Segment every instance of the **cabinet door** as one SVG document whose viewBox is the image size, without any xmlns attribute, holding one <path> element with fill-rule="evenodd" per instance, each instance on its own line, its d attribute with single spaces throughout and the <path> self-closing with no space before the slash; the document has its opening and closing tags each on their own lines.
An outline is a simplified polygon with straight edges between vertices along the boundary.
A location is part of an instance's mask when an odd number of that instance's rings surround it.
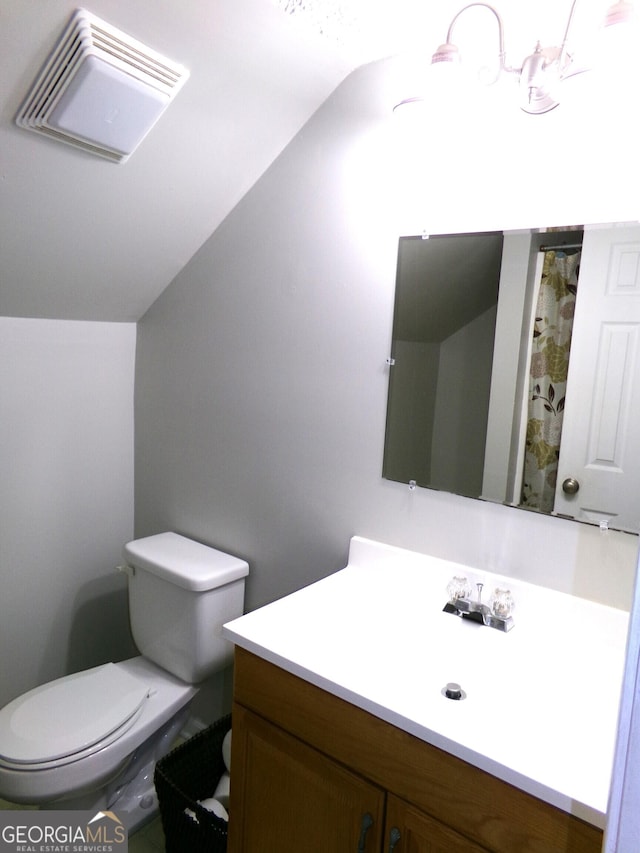
<svg viewBox="0 0 640 853">
<path fill-rule="evenodd" d="M 386 833 L 384 853 L 486 853 L 485 849 L 468 840 L 458 833 L 396 797 L 389 796 L 387 808 Z"/>
<path fill-rule="evenodd" d="M 229 853 L 379 853 L 382 843 L 385 796 L 382 791 L 291 736 L 236 704 L 233 711 L 233 741 L 229 837 Z"/>
</svg>

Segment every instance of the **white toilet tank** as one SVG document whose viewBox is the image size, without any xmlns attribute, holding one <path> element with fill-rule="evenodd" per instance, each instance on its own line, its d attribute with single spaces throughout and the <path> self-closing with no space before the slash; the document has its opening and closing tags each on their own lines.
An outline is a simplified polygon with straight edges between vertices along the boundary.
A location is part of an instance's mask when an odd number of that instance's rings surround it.
<svg viewBox="0 0 640 853">
<path fill-rule="evenodd" d="M 245 561 L 172 532 L 167 532 L 132 541 L 124 547 L 124 557 L 129 578 L 129 609 L 132 634 L 139 651 L 142 655 L 187 683 L 196 684 L 232 662 L 233 645 L 221 636 L 222 624 L 243 614 L 245 577 L 250 569 Z"/>
</svg>

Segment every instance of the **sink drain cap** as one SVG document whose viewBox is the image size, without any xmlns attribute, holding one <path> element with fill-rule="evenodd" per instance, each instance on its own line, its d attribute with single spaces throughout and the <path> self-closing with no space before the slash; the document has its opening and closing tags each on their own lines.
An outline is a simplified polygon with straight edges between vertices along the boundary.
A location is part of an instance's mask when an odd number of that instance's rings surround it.
<svg viewBox="0 0 640 853">
<path fill-rule="evenodd" d="M 445 697 L 454 700 L 460 700 L 466 698 L 466 694 L 462 688 L 461 685 L 455 682 L 449 682 L 444 687 L 441 692 Z"/>
</svg>

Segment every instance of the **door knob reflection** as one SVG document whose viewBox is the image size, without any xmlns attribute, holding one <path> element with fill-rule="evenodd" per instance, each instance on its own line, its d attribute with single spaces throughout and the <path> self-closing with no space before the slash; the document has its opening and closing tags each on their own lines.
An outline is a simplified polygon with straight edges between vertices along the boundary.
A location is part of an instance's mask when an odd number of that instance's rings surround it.
<svg viewBox="0 0 640 853">
<path fill-rule="evenodd" d="M 570 477 L 563 481 L 562 486 L 563 492 L 569 495 L 573 495 L 577 493 L 579 489 L 580 485 L 578 481 L 574 478 Z"/>
</svg>

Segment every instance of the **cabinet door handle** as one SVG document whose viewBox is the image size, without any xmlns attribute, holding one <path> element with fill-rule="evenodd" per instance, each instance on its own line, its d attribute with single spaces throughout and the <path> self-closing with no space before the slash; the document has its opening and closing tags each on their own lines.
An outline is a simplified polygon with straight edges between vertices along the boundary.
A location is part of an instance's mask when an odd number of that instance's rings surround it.
<svg viewBox="0 0 640 853">
<path fill-rule="evenodd" d="M 390 831 L 389 840 L 389 844 L 388 853 L 393 853 L 401 837 L 400 830 L 396 827 L 392 827 Z"/>
<path fill-rule="evenodd" d="M 366 837 L 369 830 L 373 825 L 374 822 L 371 814 L 367 812 L 362 817 L 359 840 L 357 853 L 365 853 Z"/>
</svg>

